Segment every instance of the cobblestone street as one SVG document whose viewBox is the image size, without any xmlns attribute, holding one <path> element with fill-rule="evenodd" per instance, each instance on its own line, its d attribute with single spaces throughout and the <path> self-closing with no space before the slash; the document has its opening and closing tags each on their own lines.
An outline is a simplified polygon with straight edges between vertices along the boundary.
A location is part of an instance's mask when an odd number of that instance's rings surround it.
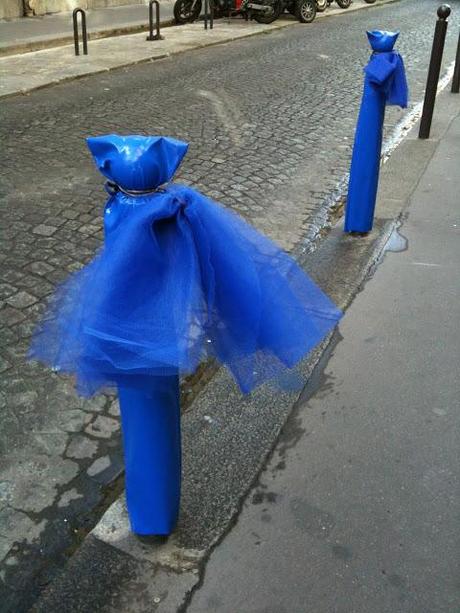
<svg viewBox="0 0 460 613">
<path fill-rule="evenodd" d="M 386 138 L 390 140 L 399 121 L 421 101 L 424 89 L 437 7 L 431 0 L 403 0 L 392 4 L 321 20 L 309 26 L 295 25 L 272 33 L 82 79 L 2 101 L 0 134 L 2 140 L 0 202 L 2 221 L 0 300 L 1 433 L 0 438 L 0 518 L 7 531 L 0 533 L 0 564 L 1 598 L 6 611 L 24 611 L 91 527 L 103 504 L 117 493 L 110 488 L 122 469 L 117 401 L 107 396 L 84 400 L 76 396 L 71 381 L 25 360 L 34 324 L 56 284 L 89 260 L 102 242 L 101 213 L 105 198 L 102 176 L 94 168 L 84 140 L 86 136 L 107 133 L 167 134 L 191 143 L 177 180 L 194 186 L 239 213 L 290 251 L 300 250 L 316 232 L 327 205 L 348 170 L 355 123 L 361 94 L 362 68 L 369 55 L 365 29 L 401 29 L 398 49 L 404 57 L 410 86 L 410 108 L 405 111 L 393 108 L 387 112 Z M 444 71 L 455 57 L 460 9 L 451 16 L 445 52 Z"/>
</svg>

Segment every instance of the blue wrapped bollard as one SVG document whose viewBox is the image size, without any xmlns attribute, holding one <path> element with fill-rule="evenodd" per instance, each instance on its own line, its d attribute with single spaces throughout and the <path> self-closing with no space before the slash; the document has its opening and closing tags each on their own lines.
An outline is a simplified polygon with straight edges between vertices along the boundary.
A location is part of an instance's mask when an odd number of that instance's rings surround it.
<svg viewBox="0 0 460 613">
<path fill-rule="evenodd" d="M 397 105 L 404 108 L 408 105 L 408 91 L 403 60 L 397 52 L 393 51 L 393 47 L 399 35 L 399 32 L 376 31 L 366 32 L 373 51 L 369 62 L 364 70 L 365 74 L 364 89 L 355 135 L 345 216 L 345 231 L 365 233 L 372 229 L 378 185 L 385 105 Z"/>
<path fill-rule="evenodd" d="M 142 535 L 169 535 L 176 525 L 179 511 L 181 479 L 181 444 L 180 425 L 179 380 L 177 375 L 157 377 L 131 376 L 120 382 L 118 388 L 122 424 L 125 465 L 126 501 L 132 529 L 135 533 Z"/>
<path fill-rule="evenodd" d="M 293 366 L 313 349 L 334 327 L 342 313 L 288 255 L 237 216 L 191 188 L 170 183 L 189 146 L 172 138 L 110 135 L 87 139 L 98 169 L 108 179 L 106 186 L 109 195 L 104 214 L 105 243 L 93 260 L 59 287 L 46 315 L 34 337 L 30 355 L 63 372 L 76 375 L 77 391 L 86 396 L 115 387 L 119 393 L 125 456 L 127 505 L 132 529 L 137 534 L 169 534 L 174 528 L 179 512 L 181 455 L 180 435 L 179 377 L 194 372 L 203 359 L 214 358 L 229 369 L 244 394 Z"/>
</svg>

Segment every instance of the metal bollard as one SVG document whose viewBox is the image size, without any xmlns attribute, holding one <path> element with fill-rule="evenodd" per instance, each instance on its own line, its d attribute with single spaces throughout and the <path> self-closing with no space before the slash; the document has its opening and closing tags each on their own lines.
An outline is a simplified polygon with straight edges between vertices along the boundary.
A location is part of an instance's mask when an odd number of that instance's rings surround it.
<svg viewBox="0 0 460 613">
<path fill-rule="evenodd" d="M 208 30 L 208 17 L 209 15 L 209 19 L 210 29 L 213 29 L 213 17 L 214 17 L 213 13 L 214 11 L 213 0 L 205 0 L 204 11 L 204 29 Z"/>
<path fill-rule="evenodd" d="M 455 65 L 453 78 L 452 82 L 451 93 L 459 93 L 460 87 L 460 31 L 459 34 L 458 43 L 457 47 Z"/>
<path fill-rule="evenodd" d="M 80 55 L 79 43 L 78 22 L 78 14 L 81 13 L 82 40 L 83 46 L 83 54 L 86 55 L 88 54 L 87 38 L 86 19 L 86 14 L 84 10 L 80 8 L 74 10 L 72 15 L 73 19 L 74 42 L 75 50 L 75 55 L 78 56 Z"/>
<path fill-rule="evenodd" d="M 419 138 L 424 139 L 429 138 L 438 84 L 446 35 L 448 24 L 447 19 L 452 11 L 449 5 L 444 4 L 439 7 L 437 12 L 438 18 L 436 24 L 428 74 L 422 115 L 419 133 Z"/>
<path fill-rule="evenodd" d="M 165 38 L 160 35 L 160 5 L 158 0 L 150 0 L 149 5 L 149 34 L 145 40 L 150 41 L 162 40 Z M 155 5 L 155 22 L 156 35 L 153 34 L 153 5 Z"/>
</svg>

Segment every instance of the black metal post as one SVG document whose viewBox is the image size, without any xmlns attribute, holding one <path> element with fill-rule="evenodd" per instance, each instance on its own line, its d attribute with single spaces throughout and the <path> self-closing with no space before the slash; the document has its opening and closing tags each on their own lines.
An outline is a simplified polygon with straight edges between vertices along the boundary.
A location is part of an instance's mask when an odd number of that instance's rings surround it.
<svg viewBox="0 0 460 613">
<path fill-rule="evenodd" d="M 160 5 L 158 0 L 150 0 L 149 5 L 149 34 L 146 39 L 148 41 L 164 40 L 164 37 L 160 35 Z M 156 35 L 153 34 L 153 5 L 155 5 L 155 23 Z"/>
<path fill-rule="evenodd" d="M 457 47 L 455 65 L 453 78 L 452 83 L 451 92 L 458 94 L 460 89 L 460 31 L 459 33 L 458 43 Z"/>
<path fill-rule="evenodd" d="M 209 15 L 209 19 L 210 29 L 213 29 L 213 12 L 214 8 L 213 4 L 213 0 L 205 0 L 204 13 L 204 29 L 208 30 L 208 17 Z"/>
<path fill-rule="evenodd" d="M 82 37 L 83 49 L 83 54 L 88 55 L 87 37 L 86 18 L 86 14 L 84 10 L 80 8 L 74 10 L 72 15 L 73 19 L 74 43 L 76 56 L 80 55 L 79 43 L 78 20 L 78 14 L 82 15 L 81 16 Z"/>
<path fill-rule="evenodd" d="M 429 138 L 438 84 L 446 35 L 448 23 L 447 19 L 452 11 L 449 5 L 444 4 L 439 7 L 437 12 L 438 18 L 436 24 L 428 74 L 422 115 L 419 133 L 419 138 L 424 139 Z"/>
</svg>

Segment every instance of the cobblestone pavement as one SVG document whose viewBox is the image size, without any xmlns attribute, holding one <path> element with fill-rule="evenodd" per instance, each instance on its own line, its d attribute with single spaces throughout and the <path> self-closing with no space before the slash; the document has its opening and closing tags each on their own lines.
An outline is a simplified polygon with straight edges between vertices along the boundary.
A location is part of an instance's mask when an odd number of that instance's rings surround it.
<svg viewBox="0 0 460 613">
<path fill-rule="evenodd" d="M 178 178 L 230 206 L 288 249 L 295 249 L 314 228 L 316 215 L 347 170 L 361 88 L 361 69 L 369 55 L 364 30 L 377 27 L 402 30 L 399 48 L 405 57 L 413 105 L 421 100 L 435 19 L 432 0 L 404 0 L 383 7 L 319 21 L 308 28 L 298 24 L 275 33 L 89 78 L 3 101 L 0 132 L 3 146 L 0 152 L 3 178 L 0 199 L 3 233 L 0 257 L 2 276 L 0 287 L 2 342 L 0 346 L 1 396 L 0 550 L 3 611 L 23 611 L 58 569 L 93 520 L 121 466 L 118 412 L 114 398 L 78 399 L 70 381 L 24 360 L 34 323 L 56 283 L 88 261 L 101 243 L 101 211 L 104 201 L 103 180 L 93 167 L 84 142 L 85 136 L 110 132 L 169 134 L 192 143 Z M 458 15 L 452 18 L 446 46 L 446 59 L 453 60 L 459 21 Z M 392 108 L 387 115 L 387 137 L 405 112 Z"/>
</svg>

